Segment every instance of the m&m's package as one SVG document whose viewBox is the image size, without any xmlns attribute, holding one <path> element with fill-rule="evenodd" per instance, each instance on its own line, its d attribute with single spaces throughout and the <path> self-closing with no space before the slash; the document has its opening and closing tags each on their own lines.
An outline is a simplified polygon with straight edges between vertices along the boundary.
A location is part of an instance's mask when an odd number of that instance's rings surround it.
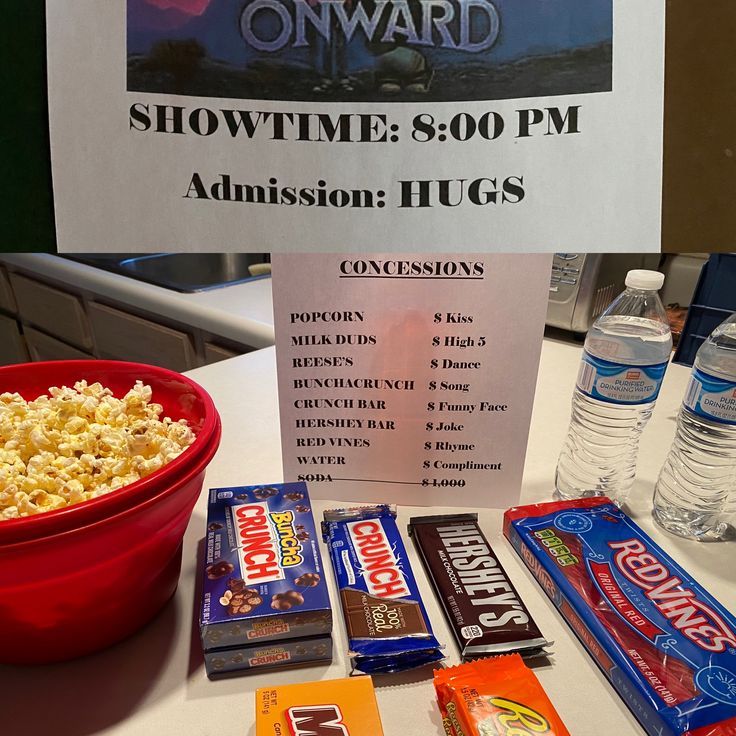
<svg viewBox="0 0 736 736">
<path fill-rule="evenodd" d="M 434 683 L 446 735 L 451 736 L 510 736 L 541 733 L 550 736 L 570 736 L 533 672 L 527 667 L 519 653 L 495 657 L 476 660 L 457 666 L 435 671 Z"/>
<path fill-rule="evenodd" d="M 599 497 L 518 507 L 505 512 L 504 532 L 568 623 L 648 733 L 654 736 L 736 736 L 736 619 L 671 558 L 624 513 L 607 499 Z"/>
<path fill-rule="evenodd" d="M 369 675 L 351 678 L 299 683 L 258 688 L 256 692 L 256 713 L 255 736 L 383 736 L 383 731 L 372 681 Z"/>
</svg>

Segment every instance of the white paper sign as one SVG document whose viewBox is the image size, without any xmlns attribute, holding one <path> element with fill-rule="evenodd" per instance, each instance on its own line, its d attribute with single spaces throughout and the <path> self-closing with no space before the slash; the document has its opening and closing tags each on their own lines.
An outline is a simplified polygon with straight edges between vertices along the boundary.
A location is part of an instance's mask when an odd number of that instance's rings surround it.
<svg viewBox="0 0 736 736">
<path fill-rule="evenodd" d="M 314 497 L 372 502 L 504 508 L 518 502 L 546 310 L 551 262 L 546 255 L 343 255 L 275 255 L 273 262 L 273 291 L 284 476 L 287 481 L 306 480 Z"/>
<path fill-rule="evenodd" d="M 660 247 L 664 0 L 615 0 L 593 0 L 48 0 L 49 106 L 58 243 L 62 251 L 250 250 L 295 251 L 421 250 L 426 251 L 657 251 Z"/>
</svg>

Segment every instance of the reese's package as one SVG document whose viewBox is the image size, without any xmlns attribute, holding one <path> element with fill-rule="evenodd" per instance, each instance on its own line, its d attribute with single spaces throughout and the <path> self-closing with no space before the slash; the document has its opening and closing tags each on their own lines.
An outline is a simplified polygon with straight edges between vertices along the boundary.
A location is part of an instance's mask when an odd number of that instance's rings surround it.
<svg viewBox="0 0 736 736">
<path fill-rule="evenodd" d="M 446 736 L 520 736 L 524 734 L 545 734 L 549 736 L 570 736 L 568 732 L 533 672 L 527 667 L 519 654 L 513 654 L 478 660 L 436 671 L 433 678 Z"/>
</svg>

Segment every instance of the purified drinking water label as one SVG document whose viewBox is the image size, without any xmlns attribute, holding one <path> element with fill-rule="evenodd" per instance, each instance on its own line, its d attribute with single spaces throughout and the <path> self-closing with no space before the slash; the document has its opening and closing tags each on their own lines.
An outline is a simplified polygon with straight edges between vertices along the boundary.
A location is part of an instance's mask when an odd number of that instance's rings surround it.
<svg viewBox="0 0 736 736">
<path fill-rule="evenodd" d="M 636 366 L 604 360 L 584 351 L 577 382 L 578 389 L 590 397 L 606 402 L 618 404 L 641 404 L 655 401 L 658 395 L 667 365 L 667 362 L 652 365 Z"/>
<path fill-rule="evenodd" d="M 702 417 L 723 423 L 736 425 L 736 382 L 722 379 L 708 374 L 694 368 L 690 380 L 684 403 L 694 413 Z"/>
</svg>

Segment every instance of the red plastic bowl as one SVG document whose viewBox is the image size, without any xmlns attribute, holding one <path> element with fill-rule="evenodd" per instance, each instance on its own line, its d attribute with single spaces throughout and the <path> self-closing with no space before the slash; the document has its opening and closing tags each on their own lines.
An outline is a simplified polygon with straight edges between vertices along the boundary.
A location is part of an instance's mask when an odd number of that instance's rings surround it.
<svg viewBox="0 0 736 736">
<path fill-rule="evenodd" d="M 175 419 L 186 418 L 198 437 L 184 453 L 162 469 L 144 479 L 105 496 L 75 506 L 34 516 L 0 522 L 0 661 L 7 663 L 42 663 L 72 658 L 103 648 L 131 634 L 154 616 L 175 592 L 180 570 L 182 541 L 194 504 L 202 491 L 205 469 L 219 446 L 221 430 L 219 416 L 210 397 L 198 384 L 179 374 L 158 367 L 114 361 L 59 361 L 0 367 L 0 392 L 15 391 L 31 400 L 53 385 L 72 385 L 76 380 L 99 381 L 120 397 L 139 379 L 153 387 L 153 401 L 163 405 L 165 414 Z"/>
</svg>

